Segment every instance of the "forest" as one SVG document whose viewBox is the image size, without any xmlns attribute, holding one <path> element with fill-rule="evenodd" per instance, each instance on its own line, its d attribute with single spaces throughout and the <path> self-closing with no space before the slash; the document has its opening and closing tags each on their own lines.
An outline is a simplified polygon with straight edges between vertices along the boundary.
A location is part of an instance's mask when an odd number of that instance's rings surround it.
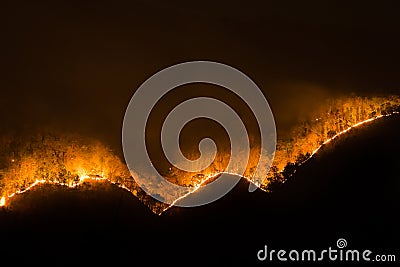
<svg viewBox="0 0 400 267">
<path fill-rule="evenodd" d="M 286 137 L 278 138 L 274 161 L 273 165 L 264 182 L 263 188 L 269 190 L 277 184 L 280 184 L 293 175 L 297 167 L 308 159 L 325 143 L 345 132 L 360 123 L 395 114 L 400 113 L 400 97 L 396 96 L 382 97 L 369 97 L 354 96 L 326 100 L 317 110 L 312 111 L 307 119 L 294 126 Z"/>
<path fill-rule="evenodd" d="M 109 148 L 100 142 L 72 134 L 55 134 L 50 131 L 43 133 L 34 133 L 21 135 L 9 134 L 0 137 L 0 206 L 5 206 L 14 195 L 25 192 L 34 186 L 45 183 L 71 187 L 76 187 L 83 183 L 98 180 L 106 180 L 118 186 L 127 190 L 137 197 L 154 212 L 158 214 L 164 210 L 168 205 L 155 200 L 147 194 L 135 181 L 124 162 Z M 396 96 L 384 97 L 354 97 L 329 99 L 316 110 L 312 111 L 307 119 L 295 125 L 287 135 L 278 135 L 277 145 L 274 160 L 268 173 L 263 177 L 253 177 L 254 167 L 258 163 L 257 146 L 253 144 L 249 158 L 245 159 L 240 155 L 232 155 L 242 161 L 246 161 L 248 165 L 244 175 L 248 179 L 256 182 L 263 181 L 261 188 L 267 191 L 271 191 L 291 177 L 299 166 L 307 160 L 325 143 L 361 122 L 372 120 L 400 112 L 400 98 Z M 173 183 L 195 188 L 208 179 L 224 171 L 235 172 L 224 168 L 229 160 L 230 151 L 218 151 L 217 157 L 209 168 L 202 172 L 185 174 L 181 171 L 170 169 L 161 174 Z M 150 192 L 158 192 L 156 184 L 154 188 L 146 188 Z"/>
<path fill-rule="evenodd" d="M 86 182 L 90 182 L 98 180 L 107 180 L 116 185 L 129 191 L 157 213 L 165 207 L 164 204 L 156 202 L 150 197 L 136 184 L 127 167 L 119 157 L 114 154 L 112 150 L 98 141 L 90 140 L 81 136 L 70 134 L 55 134 L 47 131 L 46 133 L 34 134 L 27 137 L 8 135 L 2 137 L 0 141 L 0 198 L 3 206 L 16 194 L 22 193 L 37 185 L 46 183 L 51 184 L 70 187 L 76 187 Z"/>
</svg>

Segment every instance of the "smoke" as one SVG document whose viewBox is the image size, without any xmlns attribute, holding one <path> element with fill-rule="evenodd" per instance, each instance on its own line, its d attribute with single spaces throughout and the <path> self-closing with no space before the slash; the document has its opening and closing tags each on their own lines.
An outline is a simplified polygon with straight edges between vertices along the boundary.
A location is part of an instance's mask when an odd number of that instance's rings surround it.
<svg viewBox="0 0 400 267">
<path fill-rule="evenodd" d="M 271 86 L 272 88 L 268 88 L 269 95 L 270 103 L 272 107 L 277 125 L 278 135 L 286 135 L 292 127 L 298 123 L 309 119 L 311 114 L 324 103 L 327 99 L 334 98 L 336 94 L 335 92 L 325 87 L 310 83 L 300 82 L 284 82 L 286 83 L 276 84 Z"/>
<path fill-rule="evenodd" d="M 262 89 L 272 107 L 277 123 L 279 134 L 283 134 L 325 98 L 340 95 L 346 96 L 354 92 L 359 95 L 378 93 L 399 94 L 398 63 L 400 58 L 397 15 L 392 8 L 381 5 L 348 7 L 357 10 L 363 8 L 365 12 L 344 12 L 341 8 L 320 3 L 321 12 L 315 12 L 316 6 L 267 4 L 249 5 L 226 3 L 210 6 L 170 4 L 142 1 L 113 7 L 98 3 L 94 9 L 90 3 L 78 5 L 74 3 L 31 5 L 20 6 L 11 4 L 5 7 L 5 29 L 0 47 L 4 52 L 0 71 L 4 75 L 0 81 L 0 133 L 11 131 L 28 131 L 32 128 L 51 127 L 61 131 L 76 132 L 102 140 L 117 151 L 121 151 L 121 126 L 125 110 L 131 96 L 143 81 L 162 68 L 181 62 L 192 60 L 213 60 L 234 66 L 250 76 Z"/>
</svg>

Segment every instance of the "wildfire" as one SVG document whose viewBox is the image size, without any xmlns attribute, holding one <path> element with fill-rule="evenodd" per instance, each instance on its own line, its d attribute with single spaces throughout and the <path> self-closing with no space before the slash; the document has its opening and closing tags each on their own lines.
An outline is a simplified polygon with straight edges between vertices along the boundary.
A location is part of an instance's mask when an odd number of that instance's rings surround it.
<svg viewBox="0 0 400 267">
<path fill-rule="evenodd" d="M 219 176 L 223 174 L 226 174 L 234 176 L 238 176 L 238 174 L 237 173 L 225 172 L 217 172 L 215 173 L 206 175 L 204 179 L 199 183 L 198 183 L 194 186 L 192 190 L 191 190 L 187 193 L 181 196 L 174 200 L 171 204 L 166 207 L 160 212 L 157 214 L 160 215 L 172 207 L 179 201 L 194 193 L 199 190 L 202 186 L 206 184 L 211 180 L 211 181 L 215 179 Z M 251 178 L 246 177 L 242 177 L 240 178 L 244 178 L 249 181 L 249 182 L 254 183 Z"/>
<path fill-rule="evenodd" d="M 100 143 L 95 141 L 83 141 L 76 137 L 64 136 L 57 137 L 44 135 L 35 138 L 31 137 L 29 143 L 21 143 L 18 147 L 11 141 L 6 140 L 5 144 L 1 146 L 0 161 L 0 165 L 7 165 L 7 162 L 13 162 L 6 168 L 0 171 L 0 180 L 1 184 L 0 189 L 0 206 L 5 206 L 14 195 L 22 194 L 42 184 L 49 184 L 65 186 L 71 188 L 75 188 L 88 180 L 95 181 L 106 180 L 132 192 L 135 192 L 137 185 L 130 183 L 131 177 L 126 165 L 106 147 Z M 11 161 L 7 156 L 7 151 L 11 151 L 14 156 Z"/>
<path fill-rule="evenodd" d="M 357 123 L 354 125 L 338 133 L 332 137 L 323 142 L 322 145 L 321 145 L 313 151 L 310 158 L 316 154 L 323 146 L 331 142 L 336 139 L 345 134 L 351 130 L 381 118 L 390 116 L 394 114 L 399 114 L 399 112 L 395 111 L 390 114 L 382 115 L 376 116 L 378 117 L 368 119 L 364 121 Z M 307 161 L 309 159 L 308 157 Z"/>
<path fill-rule="evenodd" d="M 396 114 L 400 111 L 400 96 L 390 96 L 388 97 L 353 97 L 347 98 L 329 99 L 317 109 L 309 114 L 309 119 L 306 119 L 293 126 L 290 132 L 285 136 L 278 138 L 277 147 L 273 167 L 281 172 L 289 164 L 294 164 L 298 165 L 305 161 L 319 151 L 321 147 L 354 128 L 381 118 Z"/>
<path fill-rule="evenodd" d="M 85 175 L 80 177 L 78 182 L 74 183 L 69 183 L 69 184 L 61 182 L 56 180 L 56 181 L 37 180 L 32 184 L 23 190 L 18 190 L 7 196 L 3 196 L 0 200 L 0 206 L 5 206 L 6 204 L 6 200 L 9 201 L 9 200 L 17 195 L 25 193 L 35 188 L 36 186 L 46 184 L 62 186 L 65 186 L 69 188 L 75 188 L 82 185 L 84 182 L 89 181 L 107 181 L 117 186 L 130 192 L 130 190 L 124 186 L 111 181 L 106 178 L 102 177 L 91 177 L 87 175 Z"/>
<path fill-rule="evenodd" d="M 181 200 L 197 191 L 203 186 L 223 174 L 239 175 L 233 171 L 227 172 L 226 170 L 222 171 L 218 168 L 191 181 L 190 189 L 185 195 L 173 197 L 170 205 L 160 203 L 149 197 L 135 182 L 125 164 L 107 148 L 97 142 L 83 142 L 64 137 L 56 137 L 40 136 L 32 142 L 17 148 L 10 141 L 0 147 L 0 166 L 8 166 L 7 168 L 0 170 L 0 207 L 6 206 L 13 197 L 31 190 L 39 185 L 48 184 L 64 186 L 71 188 L 77 187 L 88 181 L 107 181 L 133 194 L 148 206 L 155 213 L 160 215 Z M 297 165 L 303 164 L 319 152 L 321 148 L 336 139 L 353 129 L 379 119 L 399 113 L 399 98 L 392 98 L 393 106 L 386 104 L 389 108 L 389 112 L 382 109 L 372 109 L 372 105 L 368 103 L 370 115 L 361 121 L 350 123 L 351 118 L 363 118 L 367 112 L 359 108 L 353 115 L 343 114 L 335 115 L 331 112 L 322 112 L 325 116 L 316 116 L 309 125 L 305 126 L 306 134 L 304 134 L 302 129 L 294 131 L 294 141 L 287 143 L 278 140 L 278 145 L 273 166 L 277 167 L 278 173 L 282 173 L 286 164 L 291 163 L 298 155 L 302 154 L 301 160 L 297 160 Z M 250 173 L 246 173 L 244 178 L 264 190 Z M 388 100 L 384 99 L 375 105 L 380 107 Z M 7 155 L 6 151 L 12 151 L 12 157 Z M 268 179 L 264 179 L 263 187 L 268 183 Z M 352 107 L 348 108 L 344 105 L 349 111 Z M 327 127 L 333 124 L 332 128 Z M 322 136 L 326 140 L 321 140 Z M 342 126 L 351 124 L 347 127 Z"/>
</svg>

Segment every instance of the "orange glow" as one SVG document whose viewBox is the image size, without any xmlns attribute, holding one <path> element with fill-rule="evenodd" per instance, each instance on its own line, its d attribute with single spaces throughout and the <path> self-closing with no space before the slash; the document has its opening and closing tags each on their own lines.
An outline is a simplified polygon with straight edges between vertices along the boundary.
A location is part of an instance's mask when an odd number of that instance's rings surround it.
<svg viewBox="0 0 400 267">
<path fill-rule="evenodd" d="M 15 196 L 26 192 L 41 184 L 50 184 L 66 186 L 72 188 L 79 186 L 87 180 L 95 181 L 100 180 L 106 180 L 130 191 L 138 190 L 136 184 L 129 183 L 132 179 L 128 170 L 124 163 L 106 147 L 99 142 L 91 141 L 84 141 L 74 137 L 66 136 L 56 137 L 43 135 L 45 136 L 31 137 L 30 143 L 23 143 L 18 147 L 13 147 L 7 150 L 7 144 L 12 143 L 6 141 L 4 152 L 9 150 L 19 157 L 7 162 L 14 162 L 9 164 L 7 168 L 0 170 L 0 198 L 1 196 L 0 206 L 4 206 L 10 203 L 9 199 Z"/>
<path fill-rule="evenodd" d="M 222 167 L 222 161 L 213 169 L 208 169 L 200 175 L 196 174 L 192 176 L 176 176 L 189 186 L 190 190 L 187 194 L 179 197 L 173 196 L 171 205 L 160 203 L 147 196 L 135 182 L 125 164 L 108 148 L 98 142 L 78 140 L 74 137 L 63 136 L 59 137 L 38 136 L 31 142 L 17 149 L 13 147 L 11 151 L 16 155 L 5 157 L 4 162 L 8 162 L 7 168 L 0 170 L 0 206 L 6 206 L 10 204 L 10 199 L 17 195 L 22 194 L 42 184 L 48 184 L 59 185 L 74 188 L 81 185 L 86 181 L 107 181 L 121 188 L 130 192 L 137 197 L 155 213 L 160 214 L 172 207 L 175 203 L 198 190 L 208 182 L 223 174 L 237 175 L 234 170 L 227 172 Z M 281 174 L 287 164 L 295 162 L 299 166 L 307 161 L 320 151 L 323 146 L 356 128 L 376 120 L 396 114 L 400 103 L 400 98 L 396 97 L 389 98 L 377 98 L 370 100 L 358 98 L 351 98 L 325 107 L 308 122 L 303 123 L 292 131 L 290 141 L 279 139 L 273 165 Z M 244 178 L 255 184 L 263 190 L 268 186 L 268 179 L 263 179 L 270 176 L 271 172 L 262 177 L 252 177 L 251 171 L 246 171 Z M 393 109 L 388 112 L 383 109 L 384 105 L 391 107 L 397 105 L 397 109 Z M 250 164 L 257 163 L 257 156 L 249 160 Z M 263 185 L 256 182 L 264 180 Z"/>
<path fill-rule="evenodd" d="M 309 118 L 295 125 L 287 136 L 278 139 L 273 166 L 274 166 L 281 172 L 289 163 L 294 163 L 298 164 L 315 154 L 321 147 L 354 128 L 361 126 L 372 121 L 398 113 L 400 105 L 400 96 L 390 96 L 388 97 L 357 97 L 330 99 L 321 105 L 321 107 L 310 114 Z"/>
</svg>

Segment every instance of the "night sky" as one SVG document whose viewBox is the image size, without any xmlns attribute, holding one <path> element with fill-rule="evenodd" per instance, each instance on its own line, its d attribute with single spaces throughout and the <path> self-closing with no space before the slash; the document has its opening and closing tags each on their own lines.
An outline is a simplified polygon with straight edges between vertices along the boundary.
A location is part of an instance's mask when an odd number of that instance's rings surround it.
<svg viewBox="0 0 400 267">
<path fill-rule="evenodd" d="M 231 65 L 249 75 L 261 88 L 267 97 L 276 118 L 278 129 L 286 129 L 304 113 L 313 108 L 322 98 L 353 94 L 400 94 L 399 64 L 400 58 L 400 18 L 394 1 L 375 1 L 370 4 L 360 0 L 351 3 L 334 1 L 280 1 L 276 3 L 245 1 L 143 1 L 121 3 L 100 1 L 55 1 L 2 3 L 1 28 L 1 74 L 0 109 L 1 133 L 46 125 L 61 130 L 76 132 L 102 140 L 116 149 L 120 149 L 122 120 L 127 105 L 136 88 L 150 76 L 163 68 L 178 63 L 193 60 L 212 60 Z"/>
<path fill-rule="evenodd" d="M 328 98 L 352 96 L 375 96 L 400 95 L 400 19 L 398 1 L 336 1 L 325 0 L 305 1 L 168 1 L 164 0 L 116 1 L 17 1 L 1 1 L 0 8 L 0 142 L 11 134 L 26 136 L 45 129 L 63 133 L 72 133 L 99 140 L 123 160 L 121 138 L 124 113 L 135 90 L 149 77 L 164 68 L 187 61 L 204 60 L 227 64 L 247 74 L 263 91 L 275 116 L 279 138 Z M 139 264 L 142 259 L 147 266 L 172 261 L 174 265 L 207 261 L 206 266 L 218 259 L 224 263 L 256 262 L 256 252 L 267 245 L 274 249 L 313 249 L 334 247 L 338 238 L 347 238 L 351 249 L 370 249 L 377 253 L 398 254 L 399 220 L 397 215 L 400 192 L 399 180 L 399 114 L 371 123 L 371 128 L 353 129 L 347 136 L 323 146 L 320 152 L 284 176 L 277 175 L 285 184 L 270 195 L 259 189 L 250 195 L 245 178 L 230 193 L 213 204 L 191 209 L 172 207 L 159 217 L 139 203 L 144 201 L 115 186 L 85 183 L 83 189 L 45 186 L 15 197 L 15 210 L 0 207 L 0 247 L 2 262 L 12 261 L 9 265 L 26 261 L 31 265 L 43 266 L 46 261 L 53 265 L 70 261 L 72 265 L 84 265 L 84 259 L 92 266 L 110 259 L 113 267 L 124 261 L 124 266 Z M 181 101 L 196 96 L 216 97 L 237 108 L 246 123 L 252 123 L 248 107 L 236 102 L 235 98 L 215 86 L 194 84 L 182 87 L 165 97 L 151 116 L 155 124 L 148 127 L 146 134 L 152 144 L 160 145 L 160 127 L 166 114 Z M 206 134 L 223 140 L 226 136 L 218 125 L 196 121 L 181 139 L 195 146 Z M 42 135 L 43 152 L 34 155 L 46 155 L 51 159 L 58 157 L 57 150 L 50 157 Z M 3 161 L 18 167 L 19 162 L 14 157 Z M 27 186 L 17 181 L 8 184 L 14 188 Z M 157 167 L 163 164 L 162 156 L 151 163 Z M 147 150 L 153 155 L 160 155 L 156 146 Z M 54 167 L 44 157 L 38 164 Z M 30 180 L 21 175 L 21 182 Z"/>
</svg>

